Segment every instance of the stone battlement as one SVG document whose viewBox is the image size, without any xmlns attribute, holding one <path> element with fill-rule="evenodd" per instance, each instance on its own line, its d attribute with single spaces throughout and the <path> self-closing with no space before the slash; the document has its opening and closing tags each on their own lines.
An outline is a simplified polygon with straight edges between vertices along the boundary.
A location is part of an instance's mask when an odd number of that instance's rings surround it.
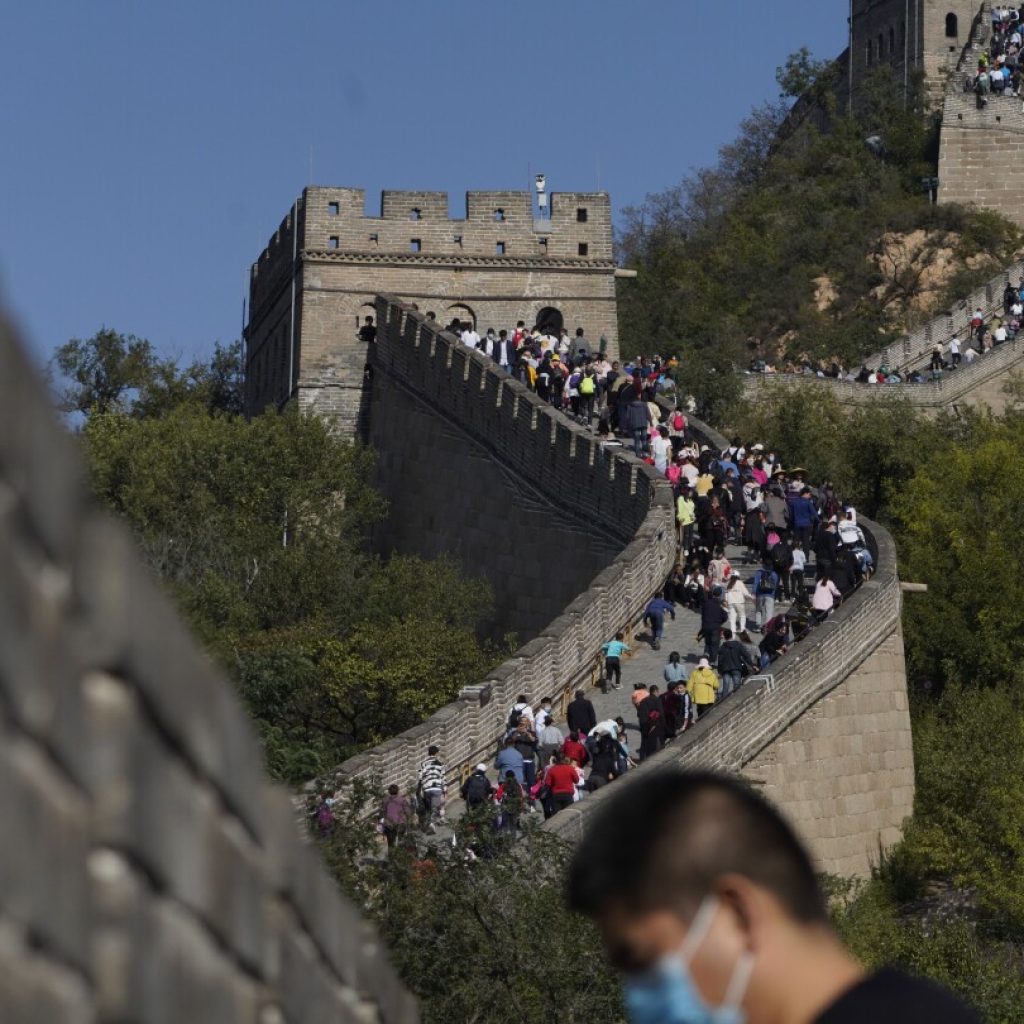
<svg viewBox="0 0 1024 1024">
<path fill-rule="evenodd" d="M 405 501 L 391 507 L 399 522 L 390 541 L 405 550 L 437 542 L 428 552 L 450 549 L 474 572 L 494 568 L 502 590 L 517 592 L 522 604 L 544 610 L 546 618 L 530 631 L 533 637 L 475 687 L 416 727 L 348 761 L 322 782 L 372 778 L 407 788 L 431 743 L 441 746 L 454 782 L 481 760 L 490 759 L 512 703 L 521 692 L 536 703 L 543 694 L 564 702 L 577 687 L 592 685 L 598 674 L 597 647 L 620 629 L 628 630 L 638 621 L 651 594 L 664 583 L 675 557 L 674 515 L 670 487 L 651 468 L 620 449 L 603 449 L 594 435 L 565 418 L 480 353 L 472 351 L 393 297 L 378 298 L 379 334 L 373 353 L 370 440 L 381 455 L 381 487 L 418 495 L 415 510 Z M 531 490 L 529 495 L 497 494 L 494 510 L 484 503 L 494 488 L 484 475 L 484 460 L 499 464 Z M 436 460 L 440 449 L 448 460 L 442 473 L 411 439 L 424 434 Z M 422 411 L 414 429 L 391 413 L 393 403 L 400 404 L 407 422 L 413 401 Z M 440 504 L 456 479 L 465 480 L 452 506 L 441 511 Z M 461 453 L 474 449 L 481 454 L 465 466 L 473 476 L 462 478 Z M 540 501 L 552 510 L 547 522 L 533 519 Z M 494 529 L 504 522 L 514 531 L 498 542 Z M 424 463 L 429 471 L 422 480 L 409 478 Z M 429 478 L 443 477 L 443 487 L 432 491 Z M 453 432 L 434 433 L 440 421 Z"/>
</svg>

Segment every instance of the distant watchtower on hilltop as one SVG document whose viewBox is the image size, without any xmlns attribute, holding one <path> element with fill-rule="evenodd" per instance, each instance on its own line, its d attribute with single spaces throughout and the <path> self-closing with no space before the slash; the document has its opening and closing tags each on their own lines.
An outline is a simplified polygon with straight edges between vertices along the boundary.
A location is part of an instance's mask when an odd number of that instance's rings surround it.
<svg viewBox="0 0 1024 1024">
<path fill-rule="evenodd" d="M 1008 91 L 982 103 L 965 86 L 992 42 L 992 2 L 975 0 L 851 0 L 848 50 L 837 60 L 840 105 L 851 101 L 854 107 L 869 75 L 883 65 L 891 69 L 896 87 L 908 88 L 912 73 L 922 71 L 930 110 L 941 114 L 937 199 L 941 203 L 958 203 L 993 209 L 1024 227 L 1024 111 L 1021 99 Z"/>
<path fill-rule="evenodd" d="M 848 84 L 855 102 L 867 76 L 881 65 L 890 65 L 897 81 L 908 85 L 910 76 L 915 71 L 923 71 L 929 95 L 934 101 L 941 101 L 948 75 L 954 71 L 971 36 L 972 28 L 980 8 L 979 0 L 852 0 L 849 23 Z"/>
<path fill-rule="evenodd" d="M 391 293 L 434 313 L 443 326 L 455 318 L 473 323 L 478 329 L 512 327 L 520 319 L 552 328 L 581 326 L 594 345 L 604 336 L 610 354 L 617 357 L 618 345 L 610 199 L 606 192 L 562 192 L 551 194 L 545 217 L 536 215 L 533 196 L 527 191 L 468 191 L 465 218 L 450 219 L 447 192 L 383 191 L 379 215 L 367 216 L 362 188 L 308 187 L 296 201 L 250 272 L 249 323 L 246 330 L 246 405 L 250 413 L 297 398 L 301 408 L 337 417 L 342 428 L 353 433 L 359 426 L 368 345 L 356 333 L 378 293 Z"/>
</svg>

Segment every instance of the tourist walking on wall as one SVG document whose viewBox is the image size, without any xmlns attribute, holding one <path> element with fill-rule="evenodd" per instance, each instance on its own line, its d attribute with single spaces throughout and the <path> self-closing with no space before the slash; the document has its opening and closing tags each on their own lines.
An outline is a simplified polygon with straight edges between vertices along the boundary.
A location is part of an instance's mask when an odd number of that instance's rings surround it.
<svg viewBox="0 0 1024 1024">
<path fill-rule="evenodd" d="M 574 700 L 569 704 L 567 712 L 567 722 L 569 733 L 575 733 L 581 732 L 586 735 L 597 725 L 597 718 L 593 704 L 585 696 L 582 690 L 576 690 Z"/>
<path fill-rule="evenodd" d="M 629 645 L 624 642 L 623 634 L 621 632 L 616 634 L 614 639 L 604 644 L 601 650 L 605 657 L 604 666 L 605 691 L 609 681 L 614 689 L 619 689 L 621 685 L 621 657 L 630 651 Z"/>
<path fill-rule="evenodd" d="M 779 575 L 768 564 L 756 572 L 754 580 L 755 602 L 755 620 L 758 631 L 764 632 L 765 624 L 774 616 L 775 597 L 779 584 Z"/>
<path fill-rule="evenodd" d="M 657 651 L 660 647 L 660 642 L 664 632 L 664 615 L 669 614 L 674 621 L 676 616 L 674 605 L 665 599 L 663 594 L 659 593 L 647 605 L 644 612 L 644 622 L 651 630 L 651 648 Z"/>
<path fill-rule="evenodd" d="M 726 589 L 726 606 L 728 614 L 729 628 L 734 634 L 738 635 L 746 631 L 747 611 L 746 600 L 752 596 L 739 575 L 734 575 L 729 579 Z"/>
<path fill-rule="evenodd" d="M 651 414 L 647 404 L 638 397 L 635 398 L 627 404 L 624 410 L 620 410 L 620 421 L 624 432 L 633 438 L 634 453 L 638 458 L 643 456 L 646 451 L 648 434 L 652 421 Z"/>
<path fill-rule="evenodd" d="M 703 715 L 710 711 L 716 701 L 721 684 L 718 677 L 706 658 L 702 658 L 697 667 L 691 674 L 688 687 L 695 709 L 695 717 L 698 722 Z"/>
<path fill-rule="evenodd" d="M 550 766 L 546 771 L 544 783 L 550 794 L 550 799 L 553 814 L 570 806 L 575 801 L 577 784 L 581 777 L 580 769 L 563 754 L 559 756 L 555 764 Z"/>
<path fill-rule="evenodd" d="M 388 787 L 388 795 L 382 806 L 379 826 L 385 838 L 389 854 L 394 848 L 398 840 L 408 828 L 413 819 L 413 809 L 408 799 L 400 794 L 399 785 L 393 784 Z"/>
<path fill-rule="evenodd" d="M 755 662 L 742 642 L 727 628 L 723 633 L 723 642 L 719 651 L 718 668 L 721 678 L 721 698 L 727 697 L 741 686 L 745 675 L 756 672 Z"/>
<path fill-rule="evenodd" d="M 562 749 L 565 738 L 560 730 L 554 724 L 550 717 L 546 724 L 537 734 L 538 742 L 538 752 L 542 771 L 550 762 L 553 755 Z"/>
<path fill-rule="evenodd" d="M 427 831 L 431 833 L 435 832 L 435 824 L 439 821 L 443 822 L 445 817 L 445 802 L 447 790 L 446 767 L 439 757 L 439 748 L 435 745 L 428 747 L 428 758 L 421 764 L 417 784 L 417 795 L 420 801 Z"/>
<path fill-rule="evenodd" d="M 705 600 L 701 609 L 701 628 L 697 639 L 703 639 L 705 659 L 712 665 L 716 665 L 721 638 L 721 631 L 728 621 L 728 615 L 723 599 L 721 588 L 715 587 Z"/>
<path fill-rule="evenodd" d="M 640 701 L 637 707 L 638 722 L 641 734 L 641 742 L 639 754 L 641 761 L 655 753 L 663 746 L 665 735 L 665 723 L 662 702 L 657 685 L 652 685 L 644 699 Z"/>
<path fill-rule="evenodd" d="M 493 798 L 494 788 L 486 774 L 487 766 L 480 762 L 463 784 L 460 792 L 468 810 L 472 811 L 483 807 Z"/>
<path fill-rule="evenodd" d="M 842 602 L 842 593 L 827 573 L 817 581 L 812 599 L 811 605 L 816 619 L 820 622 L 829 616 L 834 608 Z"/>
</svg>

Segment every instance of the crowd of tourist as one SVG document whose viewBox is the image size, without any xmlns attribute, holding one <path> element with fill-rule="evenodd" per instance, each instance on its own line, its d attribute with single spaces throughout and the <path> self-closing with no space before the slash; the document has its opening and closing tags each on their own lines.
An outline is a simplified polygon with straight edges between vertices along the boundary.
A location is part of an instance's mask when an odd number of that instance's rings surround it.
<svg viewBox="0 0 1024 1024">
<path fill-rule="evenodd" d="M 992 31 L 987 51 L 980 55 L 976 69 L 965 78 L 964 91 L 975 93 L 978 109 L 985 109 L 991 96 L 1015 98 L 1020 96 L 1022 68 L 1021 53 L 1023 31 L 1020 13 L 1017 9 L 997 6 L 992 8 Z"/>
<path fill-rule="evenodd" d="M 525 817 L 554 815 L 615 780 L 677 738 L 718 705 L 740 691 L 748 678 L 770 671 L 770 666 L 831 613 L 873 569 L 872 556 L 854 509 L 842 506 L 829 482 L 812 491 L 799 468 L 784 470 L 776 453 L 759 444 L 745 446 L 737 439 L 722 452 L 697 443 L 683 424 L 669 428 L 657 422 L 643 433 L 641 452 L 671 483 L 675 497 L 679 556 L 662 591 L 644 609 L 645 641 L 659 648 L 665 622 L 683 607 L 700 614 L 700 650 L 694 666 L 677 651 L 670 652 L 658 678 L 633 681 L 630 700 L 636 720 L 629 726 L 622 714 L 600 720 L 592 701 L 580 690 L 566 708 L 564 724 L 557 722 L 551 697 L 544 697 L 536 709 L 524 694 L 512 705 L 492 763 L 479 762 L 457 790 L 466 811 L 481 830 L 472 850 L 479 854 L 495 839 L 516 837 Z M 394 785 L 381 805 L 378 828 L 391 848 L 404 832 L 433 834 L 446 820 L 446 803 L 451 795 L 446 764 L 432 745 L 419 770 L 414 794 L 406 798 Z M 623 669 L 634 649 L 621 632 L 603 646 L 603 690 L 623 688 Z M 316 820 L 322 829 L 329 827 L 330 809 Z"/>
<path fill-rule="evenodd" d="M 512 705 L 492 763 L 479 762 L 458 788 L 465 809 L 489 835 L 515 837 L 525 815 L 551 816 L 613 781 L 676 738 L 742 688 L 747 678 L 770 671 L 770 666 L 838 606 L 873 569 L 872 556 L 853 508 L 842 506 L 828 480 L 813 491 L 800 468 L 785 469 L 775 451 L 761 443 L 745 444 L 738 438 L 718 452 L 697 440 L 684 413 L 659 399 L 671 369 L 656 358 L 638 358 L 623 365 L 592 355 L 582 330 L 557 337 L 525 329 L 521 322 L 516 332 L 479 335 L 468 325 L 459 325 L 461 342 L 501 361 L 509 342 L 517 366 L 536 364 L 543 374 L 562 377 L 559 402 L 550 390 L 537 393 L 572 413 L 580 388 L 566 389 L 575 374 L 594 376 L 593 409 L 606 444 L 627 444 L 670 484 L 673 492 L 678 557 L 663 587 L 642 613 L 645 632 L 631 642 L 621 633 L 603 644 L 602 690 L 622 689 L 624 668 L 639 641 L 659 650 L 666 626 L 683 608 L 700 617 L 693 664 L 678 651 L 671 651 L 657 679 L 632 680 L 630 725 L 621 714 L 599 720 L 593 703 L 581 690 L 567 706 L 564 724 L 556 721 L 552 700 L 546 696 L 535 709 L 524 694 Z M 449 792 L 448 767 L 434 745 L 419 768 L 414 794 L 405 795 L 393 785 L 380 808 L 378 829 L 391 848 L 403 833 L 434 833 L 445 821 Z M 321 832 L 331 828 L 331 803 L 323 798 L 314 813 Z M 640 736 L 633 750 L 629 733 Z"/>
<path fill-rule="evenodd" d="M 838 360 L 830 363 L 808 359 L 797 362 L 789 361 L 777 366 L 760 357 L 751 362 L 748 372 L 766 375 L 781 373 L 814 377 L 868 385 L 920 383 L 941 380 L 944 374 L 972 364 L 1006 342 L 1015 341 L 1024 323 L 1024 278 L 1017 287 L 1008 282 L 1004 291 L 1002 313 L 987 318 L 980 307 L 974 309 L 968 327 L 961 336 L 953 335 L 948 344 L 938 341 L 932 346 L 927 365 L 901 371 L 883 363 L 873 369 L 863 364 L 857 372 L 846 369 Z"/>
</svg>

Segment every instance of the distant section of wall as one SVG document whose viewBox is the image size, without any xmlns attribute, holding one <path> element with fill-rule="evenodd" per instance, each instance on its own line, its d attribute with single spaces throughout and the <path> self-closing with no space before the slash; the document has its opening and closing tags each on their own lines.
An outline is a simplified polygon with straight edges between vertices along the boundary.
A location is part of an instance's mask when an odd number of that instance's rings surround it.
<svg viewBox="0 0 1024 1024">
<path fill-rule="evenodd" d="M 558 701 L 597 678 L 599 645 L 616 632 L 635 625 L 652 593 L 663 584 L 675 559 L 676 545 L 671 490 L 661 476 L 620 449 L 604 449 L 595 436 L 568 420 L 481 354 L 467 349 L 400 301 L 391 297 L 378 300 L 379 336 L 372 353 L 373 396 L 368 431 L 381 459 L 381 482 L 392 501 L 392 541 L 425 554 L 446 551 L 462 559 L 468 571 L 482 572 L 492 578 L 510 624 L 520 621 L 529 639 L 514 656 L 424 723 L 345 763 L 332 779 L 375 778 L 384 784 L 410 785 L 430 743 L 438 744 L 454 778 L 492 753 L 512 703 L 523 692 L 532 702 L 549 693 Z M 538 526 L 542 536 L 528 536 Z"/>
<path fill-rule="evenodd" d="M 964 80 L 976 71 L 978 59 L 986 50 L 991 36 L 991 3 L 985 1 L 974 24 L 970 41 L 949 84 L 944 98 L 938 173 L 940 202 L 971 204 L 997 211 L 1020 225 L 1024 225 L 1024 117 L 1019 98 L 991 95 L 984 107 L 979 107 L 976 96 L 963 90 Z"/>
<path fill-rule="evenodd" d="M 93 505 L 75 442 L 56 424 L 44 392 L 6 326 L 0 323 L 0 785 L 0 815 L 6 827 L 0 849 L 0 1021 L 79 1024 L 101 1021 L 317 1024 L 328 1021 L 374 1021 L 415 1024 L 418 1008 L 394 976 L 374 932 L 339 892 L 312 848 L 298 832 L 289 795 L 265 781 L 258 742 L 232 688 L 202 657 L 143 566 L 126 533 Z"/>
<path fill-rule="evenodd" d="M 918 383 L 873 385 L 842 381 L 803 374 L 744 374 L 743 379 L 744 396 L 750 400 L 760 400 L 774 392 L 788 390 L 815 389 L 831 392 L 841 404 L 850 406 L 867 405 L 884 399 L 899 399 L 928 414 L 962 406 L 989 407 L 996 415 L 1005 410 L 1008 399 L 1005 389 L 1012 375 L 1024 372 L 1024 336 L 1015 341 L 1003 343 L 970 365 L 964 364 L 957 370 L 945 373 L 941 380 Z"/>
<path fill-rule="evenodd" d="M 743 774 L 762 785 L 813 848 L 820 870 L 839 874 L 866 875 L 881 850 L 897 840 L 903 822 L 913 810 L 913 767 L 900 620 L 901 597 L 893 542 L 883 527 L 859 517 L 876 557 L 877 574 L 847 599 L 834 615 L 772 666 L 774 687 L 753 681 L 664 750 L 611 786 L 553 817 L 544 828 L 576 841 L 582 834 L 588 818 L 609 794 L 654 772 L 675 766 L 716 768 Z"/>
</svg>

